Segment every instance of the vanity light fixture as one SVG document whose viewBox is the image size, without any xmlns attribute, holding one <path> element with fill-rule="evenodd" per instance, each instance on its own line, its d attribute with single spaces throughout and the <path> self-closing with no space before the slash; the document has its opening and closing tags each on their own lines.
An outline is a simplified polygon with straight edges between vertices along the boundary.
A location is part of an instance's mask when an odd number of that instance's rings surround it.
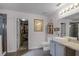
<svg viewBox="0 0 79 59">
<path fill-rule="evenodd" d="M 69 10 L 69 8 L 67 8 L 66 7 L 65 12 L 68 12 Z"/>
<path fill-rule="evenodd" d="M 79 2 L 77 6 L 78 8 L 79 6 Z"/>
<path fill-rule="evenodd" d="M 68 11 L 72 10 L 73 5 L 71 5 L 69 6 L 70 10 Z"/>
<path fill-rule="evenodd" d="M 62 15 L 63 14 L 62 10 L 60 13 L 59 11 L 59 15 Z"/>
<path fill-rule="evenodd" d="M 69 8 L 66 8 L 66 11 L 69 11 Z"/>
<path fill-rule="evenodd" d="M 66 9 L 65 8 L 64 13 L 66 13 Z"/>
<path fill-rule="evenodd" d="M 71 11 L 70 10 L 69 6 L 67 11 Z"/>
<path fill-rule="evenodd" d="M 78 4 L 79 3 L 75 3 L 73 4 L 77 6 Z"/>
<path fill-rule="evenodd" d="M 79 5 L 77 4 L 79 3 L 76 3 L 74 5 L 76 9 Z"/>
<path fill-rule="evenodd" d="M 72 5 L 71 10 L 74 9 L 74 5 Z"/>
<path fill-rule="evenodd" d="M 62 10 L 61 14 L 65 13 L 64 12 L 64 10 Z"/>
<path fill-rule="evenodd" d="M 65 13 L 65 10 L 63 10 L 63 13 Z"/>
<path fill-rule="evenodd" d="M 63 12 L 59 12 L 60 16 L 62 13 Z"/>
<path fill-rule="evenodd" d="M 79 3 L 75 3 L 66 8 L 62 10 L 61 11 L 59 14 L 62 15 L 67 12 L 79 7 Z"/>
<path fill-rule="evenodd" d="M 67 12 L 79 7 L 79 3 L 75 3 L 70 6 L 61 11 L 60 14 L 61 15 Z"/>
</svg>

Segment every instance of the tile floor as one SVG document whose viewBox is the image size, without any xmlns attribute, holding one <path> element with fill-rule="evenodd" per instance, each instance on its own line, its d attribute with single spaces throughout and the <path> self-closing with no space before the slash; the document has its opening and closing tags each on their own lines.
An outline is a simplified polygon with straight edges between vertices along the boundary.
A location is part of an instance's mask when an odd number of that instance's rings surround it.
<svg viewBox="0 0 79 59">
<path fill-rule="evenodd" d="M 29 51 L 23 55 L 21 56 L 51 56 L 50 53 L 50 51 L 43 51 L 43 49 L 41 48 L 37 49 L 34 49 L 30 51 Z"/>
</svg>

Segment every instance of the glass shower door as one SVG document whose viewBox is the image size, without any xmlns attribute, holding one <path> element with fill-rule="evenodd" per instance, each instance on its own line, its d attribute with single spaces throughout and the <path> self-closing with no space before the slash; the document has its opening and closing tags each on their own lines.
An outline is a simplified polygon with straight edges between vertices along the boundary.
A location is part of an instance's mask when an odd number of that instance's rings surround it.
<svg viewBox="0 0 79 59">
<path fill-rule="evenodd" d="M 0 34 L 2 37 L 2 53 L 4 52 L 4 48 L 3 45 L 4 47 L 3 40 L 3 18 L 4 17 L 0 16 Z"/>
<path fill-rule="evenodd" d="M 2 54 L 7 52 L 7 27 L 6 29 L 7 24 L 6 15 L 4 14 L 0 14 L 0 34 L 2 37 Z"/>
</svg>

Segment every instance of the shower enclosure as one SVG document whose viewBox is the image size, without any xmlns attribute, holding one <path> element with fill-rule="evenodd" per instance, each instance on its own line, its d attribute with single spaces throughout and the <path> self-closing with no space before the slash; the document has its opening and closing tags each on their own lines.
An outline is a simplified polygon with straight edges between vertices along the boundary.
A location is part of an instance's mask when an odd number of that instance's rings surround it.
<svg viewBox="0 0 79 59">
<path fill-rule="evenodd" d="M 7 26 L 6 28 L 7 24 L 7 15 L 5 14 L 0 14 L 0 34 L 2 38 L 1 42 L 2 40 L 2 54 L 6 54 L 7 52 Z"/>
</svg>

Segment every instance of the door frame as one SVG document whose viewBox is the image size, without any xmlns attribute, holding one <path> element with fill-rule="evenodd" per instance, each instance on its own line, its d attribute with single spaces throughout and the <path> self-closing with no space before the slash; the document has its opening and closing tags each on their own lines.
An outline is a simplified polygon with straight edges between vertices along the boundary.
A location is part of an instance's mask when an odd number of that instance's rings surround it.
<svg viewBox="0 0 79 59">
<path fill-rule="evenodd" d="M 20 48 L 20 19 L 22 19 L 22 18 L 17 18 L 17 21 L 16 21 L 16 32 L 17 34 L 16 34 L 16 37 L 17 37 L 17 50 Z M 29 47 L 29 20 L 25 18 L 28 21 L 28 47 Z M 23 18 L 24 19 L 24 18 Z"/>
<path fill-rule="evenodd" d="M 17 18 L 16 23 L 16 31 L 17 35 L 16 33 L 17 41 L 17 50 L 20 46 L 19 47 L 20 41 L 20 22 L 19 18 Z"/>
</svg>

